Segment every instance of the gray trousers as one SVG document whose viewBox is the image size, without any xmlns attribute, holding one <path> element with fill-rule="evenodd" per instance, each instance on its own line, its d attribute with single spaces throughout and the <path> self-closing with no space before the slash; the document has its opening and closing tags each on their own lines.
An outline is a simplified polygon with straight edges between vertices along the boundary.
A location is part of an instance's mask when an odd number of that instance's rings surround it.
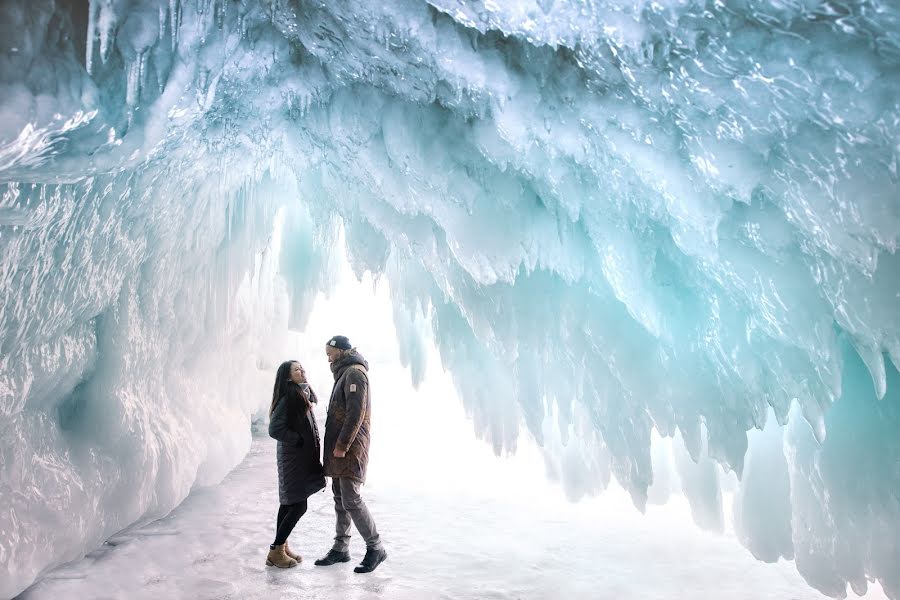
<svg viewBox="0 0 900 600">
<path fill-rule="evenodd" d="M 364 539 L 368 549 L 378 550 L 382 547 L 375 523 L 368 509 L 360 495 L 361 482 L 348 478 L 332 478 L 332 487 L 335 501 L 336 523 L 336 534 L 333 549 L 339 552 L 348 552 L 351 529 L 351 521 Z"/>
</svg>

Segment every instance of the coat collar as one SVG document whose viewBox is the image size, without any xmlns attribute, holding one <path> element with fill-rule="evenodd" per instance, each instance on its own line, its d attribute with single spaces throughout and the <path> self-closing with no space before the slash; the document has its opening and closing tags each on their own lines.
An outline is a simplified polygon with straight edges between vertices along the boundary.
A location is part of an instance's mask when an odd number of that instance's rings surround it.
<svg viewBox="0 0 900 600">
<path fill-rule="evenodd" d="M 341 377 L 347 368 L 357 365 L 361 367 L 366 371 L 368 370 L 368 363 L 359 352 L 350 354 L 343 358 L 330 364 L 330 367 L 334 376 L 335 381 Z"/>
</svg>

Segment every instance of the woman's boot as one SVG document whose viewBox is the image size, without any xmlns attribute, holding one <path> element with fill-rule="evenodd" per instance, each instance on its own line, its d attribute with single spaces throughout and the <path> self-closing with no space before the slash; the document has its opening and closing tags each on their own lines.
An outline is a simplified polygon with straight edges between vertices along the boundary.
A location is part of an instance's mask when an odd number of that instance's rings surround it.
<svg viewBox="0 0 900 600">
<path fill-rule="evenodd" d="M 285 554 L 285 545 L 277 545 L 272 544 L 266 559 L 266 565 L 282 568 L 288 568 L 297 566 L 298 562 Z"/>
<path fill-rule="evenodd" d="M 294 560 L 298 563 L 302 562 L 302 558 L 299 554 L 294 553 L 290 550 L 289 545 L 286 540 L 284 546 L 284 551 L 286 555 L 290 558 Z"/>
</svg>

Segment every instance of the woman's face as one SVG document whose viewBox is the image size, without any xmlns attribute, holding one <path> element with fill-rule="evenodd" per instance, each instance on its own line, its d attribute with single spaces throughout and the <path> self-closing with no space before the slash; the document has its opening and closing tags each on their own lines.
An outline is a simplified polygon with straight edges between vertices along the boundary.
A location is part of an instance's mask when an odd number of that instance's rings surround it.
<svg viewBox="0 0 900 600">
<path fill-rule="evenodd" d="M 290 379 L 294 382 L 299 384 L 301 383 L 305 383 L 305 372 L 303 368 L 300 363 L 296 362 L 291 364 Z"/>
</svg>

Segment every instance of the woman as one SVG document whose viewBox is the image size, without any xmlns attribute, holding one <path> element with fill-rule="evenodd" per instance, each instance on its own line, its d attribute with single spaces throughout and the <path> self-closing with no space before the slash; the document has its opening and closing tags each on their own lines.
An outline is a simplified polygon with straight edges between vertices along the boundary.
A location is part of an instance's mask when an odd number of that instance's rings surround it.
<svg viewBox="0 0 900 600">
<path fill-rule="evenodd" d="M 307 510 L 307 498 L 325 487 L 324 471 L 320 459 L 320 441 L 312 406 L 318 400 L 307 382 L 304 369 L 298 361 L 288 361 L 281 364 L 277 372 L 270 411 L 269 435 L 277 440 L 277 459 L 280 507 L 278 511 L 275 542 L 270 547 L 266 561 L 266 565 L 286 568 L 295 566 L 302 560 L 300 556 L 291 552 L 286 541 L 296 524 Z"/>
</svg>

